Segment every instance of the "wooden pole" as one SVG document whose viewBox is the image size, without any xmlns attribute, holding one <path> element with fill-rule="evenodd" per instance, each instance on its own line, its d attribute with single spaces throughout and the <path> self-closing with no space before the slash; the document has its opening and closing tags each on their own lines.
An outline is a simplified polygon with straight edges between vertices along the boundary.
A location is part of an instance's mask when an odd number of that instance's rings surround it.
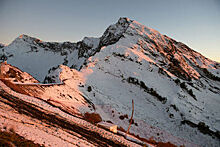
<svg viewBox="0 0 220 147">
<path fill-rule="evenodd" d="M 132 114 L 130 120 L 129 126 L 127 132 L 126 131 L 127 135 L 129 133 L 129 129 L 130 129 L 133 118 L 134 110 L 134 102 L 132 98 Z"/>
</svg>

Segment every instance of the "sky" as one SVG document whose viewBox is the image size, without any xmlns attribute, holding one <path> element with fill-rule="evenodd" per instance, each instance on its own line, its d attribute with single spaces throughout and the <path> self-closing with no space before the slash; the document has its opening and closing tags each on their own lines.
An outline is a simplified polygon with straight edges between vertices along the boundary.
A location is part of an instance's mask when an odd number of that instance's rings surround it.
<svg viewBox="0 0 220 147">
<path fill-rule="evenodd" d="M 26 34 L 30 36 L 38 38 L 44 41 L 56 41 L 60 42 L 67 41 L 76 42 L 83 39 L 85 37 L 100 37 L 109 25 L 116 23 L 120 17 L 128 17 L 156 30 L 176 40 L 184 43 L 196 51 L 213 60 L 220 62 L 220 0 L 0 0 L 0 43 L 9 44 L 17 37 L 22 34 Z"/>
</svg>

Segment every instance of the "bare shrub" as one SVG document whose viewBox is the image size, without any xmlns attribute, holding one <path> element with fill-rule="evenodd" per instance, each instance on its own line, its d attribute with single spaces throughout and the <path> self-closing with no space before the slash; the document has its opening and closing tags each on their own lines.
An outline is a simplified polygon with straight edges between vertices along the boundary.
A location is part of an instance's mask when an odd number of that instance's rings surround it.
<svg viewBox="0 0 220 147">
<path fill-rule="evenodd" d="M 97 113 L 92 113 L 86 112 L 84 115 L 84 119 L 94 124 L 97 123 L 101 122 L 102 120 L 101 116 Z"/>
</svg>

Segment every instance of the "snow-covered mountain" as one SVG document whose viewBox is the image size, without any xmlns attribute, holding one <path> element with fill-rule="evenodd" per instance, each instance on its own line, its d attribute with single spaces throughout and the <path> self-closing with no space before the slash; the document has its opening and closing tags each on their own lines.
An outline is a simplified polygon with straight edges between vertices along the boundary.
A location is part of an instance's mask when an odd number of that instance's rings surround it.
<svg viewBox="0 0 220 147">
<path fill-rule="evenodd" d="M 40 40 L 26 35 L 22 35 L 17 38 L 9 45 L 0 49 L 1 59 L 2 61 L 7 59 L 8 63 L 30 74 L 38 80 L 47 83 L 65 83 L 62 85 L 57 85 L 45 88 L 35 86 L 33 87 L 21 86 L 29 95 L 41 98 L 71 113 L 82 113 L 94 111 L 100 114 L 104 121 L 109 121 L 120 126 L 124 129 L 128 127 L 131 110 L 131 101 L 134 100 L 135 108 L 134 121 L 132 126 L 130 132 L 148 139 L 152 137 L 157 141 L 170 142 L 177 145 L 194 146 L 220 146 L 220 140 L 220 63 L 210 60 L 199 53 L 193 50 L 186 45 L 141 24 L 127 18 L 120 18 L 117 23 L 109 26 L 100 38 L 85 37 L 82 41 L 75 43 L 66 42 L 62 43 L 50 42 L 44 42 Z M 33 90 L 39 90 L 39 92 L 33 94 Z"/>
<path fill-rule="evenodd" d="M 61 64 L 78 69 L 80 68 L 84 61 L 89 55 L 93 54 L 93 48 L 96 48 L 99 41 L 99 39 L 86 37 L 81 41 L 77 43 L 63 42 L 65 43 L 49 42 L 44 42 L 36 38 L 31 37 L 26 35 L 21 35 L 12 42 L 12 43 L 5 47 L 1 49 L 1 61 L 7 60 L 11 64 L 15 66 L 20 68 L 21 70 L 26 71 L 34 76 L 37 80 L 43 81 L 46 75 L 48 74 L 49 70 L 54 68 Z"/>
</svg>

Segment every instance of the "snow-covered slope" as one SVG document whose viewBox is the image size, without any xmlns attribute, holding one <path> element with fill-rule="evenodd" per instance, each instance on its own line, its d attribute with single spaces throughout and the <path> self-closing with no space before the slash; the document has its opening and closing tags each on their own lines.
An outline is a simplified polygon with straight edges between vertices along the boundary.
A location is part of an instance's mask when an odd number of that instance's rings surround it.
<svg viewBox="0 0 220 147">
<path fill-rule="evenodd" d="M 110 120 L 126 129 L 128 125 L 128 120 L 120 120 L 119 115 L 131 114 L 131 100 L 134 99 L 135 105 L 135 112 L 134 119 L 137 124 L 133 126 L 131 130 L 135 133 L 143 137 L 149 137 L 153 136 L 158 139 L 169 141 L 167 133 L 172 135 L 178 137 L 172 141 L 178 144 L 184 143 L 177 138 L 182 138 L 200 145 L 215 145 L 219 144 L 219 133 L 220 127 L 219 123 L 220 85 L 219 78 L 220 68 L 219 63 L 210 60 L 181 43 L 161 34 L 157 31 L 140 24 L 138 22 L 129 20 L 127 18 L 118 20 L 125 22 L 124 27 L 113 25 L 109 27 L 101 38 L 106 38 L 100 40 L 115 40 L 115 43 L 108 43 L 112 45 L 102 47 L 100 51 L 88 59 L 84 67 L 80 70 L 86 79 L 85 86 L 80 88 L 83 93 L 96 105 L 96 111 L 100 113 L 105 120 Z M 153 126 L 165 131 L 166 133 L 161 133 L 157 136 L 155 132 L 151 134 L 151 130 L 146 130 L 146 124 Z M 113 35 L 105 35 L 110 34 L 119 34 L 120 38 Z M 88 86 L 91 89 L 88 92 Z"/>
<path fill-rule="evenodd" d="M 82 117 L 82 114 L 86 112 L 94 111 L 92 103 L 86 99 L 80 91 L 79 92 L 78 86 L 82 85 L 84 82 L 83 78 L 81 73 L 74 69 L 70 69 L 69 67 L 62 65 L 60 65 L 58 69 L 53 72 L 54 73 L 49 75 L 54 78 L 55 78 L 59 79 L 53 82 L 55 83 L 44 84 L 40 83 L 36 80 L 30 75 L 25 72 L 20 71 L 18 68 L 14 67 L 9 64 L 5 63 L 1 63 L 1 72 L 0 77 L 3 82 L 8 86 L 15 91 L 24 94 L 42 99 L 55 106 L 71 114 L 77 115 L 78 117 Z"/>
<path fill-rule="evenodd" d="M 1 81 L 0 82 L 0 131 L 9 131 L 9 134 L 13 133 L 12 135 L 1 138 L 1 141 L 6 141 L 8 142 L 7 138 L 13 138 L 15 133 L 25 138 L 43 146 L 49 147 L 51 146 L 55 147 L 66 146 L 131 146 L 138 147 L 142 144 L 138 144 L 133 141 L 128 140 L 122 136 L 103 129 L 96 126 L 88 122 L 66 112 L 52 105 L 47 102 L 37 98 L 21 94 L 13 91 L 8 87 Z M 20 142 L 19 146 L 24 146 L 24 142 Z"/>
<path fill-rule="evenodd" d="M 62 43 L 52 42 L 44 42 L 36 38 L 31 37 L 26 35 L 21 35 L 12 42 L 12 43 L 7 46 L 0 49 L 1 61 L 7 60 L 8 63 L 13 65 L 29 73 L 39 81 L 44 81 L 45 77 L 49 72 L 57 67 L 61 64 L 78 69 L 81 67 L 85 59 L 91 54 L 93 54 L 93 48 L 96 48 L 98 43 L 99 43 L 99 39 L 86 37 L 81 42 L 75 43 L 66 42 Z"/>
<path fill-rule="evenodd" d="M 71 93 L 71 88 L 82 96 L 82 101 L 84 97 L 94 105 L 94 109 L 84 109 L 86 111 L 96 111 L 101 115 L 103 120 L 112 122 L 120 126 L 125 129 L 128 127 L 131 110 L 131 101 L 134 100 L 135 107 L 134 122 L 131 128 L 130 132 L 148 139 L 152 137 L 157 140 L 165 142 L 169 141 L 177 145 L 194 146 L 220 146 L 220 110 L 219 106 L 220 102 L 220 64 L 207 58 L 180 42 L 174 40 L 165 35 L 160 34 L 159 32 L 127 18 L 120 18 L 118 22 L 110 26 L 100 38 L 84 38 L 83 41 L 76 43 L 55 43 L 43 42 L 37 39 L 22 35 L 5 48 L 3 53 L 8 59 L 8 63 L 16 66 L 29 73 L 41 81 L 50 82 L 60 82 L 64 81 L 66 87 L 64 89 L 57 86 L 50 87 L 50 93 L 54 93 L 53 98 L 60 94 L 58 89 L 63 89 L 59 91 L 66 94 Z M 47 89 L 40 97 L 46 97 Z M 79 111 L 83 112 L 82 106 Z M 68 66 L 57 66 L 63 64 Z M 78 71 L 69 68 L 76 68 Z M 79 76 L 71 76 L 76 74 Z M 61 97 L 56 99 L 62 99 L 62 95 Z"/>
</svg>

